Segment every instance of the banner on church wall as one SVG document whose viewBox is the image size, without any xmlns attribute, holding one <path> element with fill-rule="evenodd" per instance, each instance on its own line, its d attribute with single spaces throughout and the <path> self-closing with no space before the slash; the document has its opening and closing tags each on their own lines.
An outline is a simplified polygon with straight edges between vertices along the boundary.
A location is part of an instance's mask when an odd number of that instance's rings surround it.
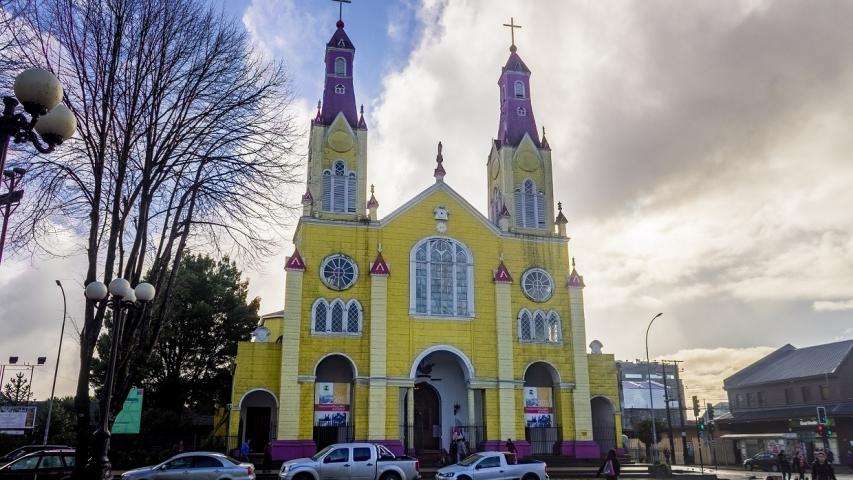
<svg viewBox="0 0 853 480">
<path fill-rule="evenodd" d="M 350 383 L 343 383 L 319 382 L 315 384 L 315 404 L 314 406 L 315 426 L 330 427 L 344 426 L 349 423 L 350 405 Z"/>
<path fill-rule="evenodd" d="M 524 387 L 524 405 L 525 423 L 526 427 L 550 427 L 554 426 L 554 414 L 552 388 L 548 387 Z"/>
</svg>

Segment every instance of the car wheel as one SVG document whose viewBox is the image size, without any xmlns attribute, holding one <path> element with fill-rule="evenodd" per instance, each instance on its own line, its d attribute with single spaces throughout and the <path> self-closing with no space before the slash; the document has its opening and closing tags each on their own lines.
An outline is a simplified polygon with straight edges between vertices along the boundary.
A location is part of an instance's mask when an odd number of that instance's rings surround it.
<svg viewBox="0 0 853 480">
<path fill-rule="evenodd" d="M 399 475 L 396 473 L 392 472 L 388 472 L 388 473 L 383 474 L 380 479 L 381 480 L 401 480 Z"/>
<path fill-rule="evenodd" d="M 460 479 L 457 480 L 471 480 L 471 478 L 467 476 L 464 476 L 464 475 L 458 478 Z"/>
<path fill-rule="evenodd" d="M 777 465 L 772 465 L 771 467 L 771 471 L 776 472 L 780 469 L 779 468 Z"/>
<path fill-rule="evenodd" d="M 311 475 L 304 473 L 300 473 L 295 476 L 293 480 L 313 480 L 313 476 L 312 478 Z"/>
<path fill-rule="evenodd" d="M 539 478 L 537 475 L 529 473 L 523 476 L 522 480 L 539 480 Z"/>
</svg>

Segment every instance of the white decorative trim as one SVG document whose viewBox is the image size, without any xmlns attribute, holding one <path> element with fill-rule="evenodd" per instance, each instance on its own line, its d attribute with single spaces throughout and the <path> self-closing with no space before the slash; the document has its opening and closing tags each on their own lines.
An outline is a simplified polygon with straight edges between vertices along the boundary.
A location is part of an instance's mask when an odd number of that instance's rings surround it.
<svg viewBox="0 0 853 480">
<path fill-rule="evenodd" d="M 240 402 L 238 404 L 238 409 L 242 409 L 243 402 L 248 395 L 254 392 L 259 391 L 267 393 L 272 396 L 275 402 L 276 410 L 278 409 L 279 402 L 277 396 L 267 389 L 262 387 L 259 387 L 248 390 L 241 396 Z"/>
<path fill-rule="evenodd" d="M 356 364 L 352 358 L 346 354 L 341 352 L 331 352 L 324 355 L 317 360 L 313 369 L 314 375 L 313 377 L 316 379 L 317 368 L 322 361 L 332 356 L 341 356 L 345 358 L 349 361 L 352 370 L 353 376 L 353 380 L 359 376 Z"/>
<path fill-rule="evenodd" d="M 440 345 L 434 345 L 424 350 L 415 358 L 410 371 L 410 379 L 415 381 L 417 373 L 417 368 L 423 359 L 433 352 L 444 351 L 454 354 L 462 361 L 465 367 L 463 371 L 466 381 L 470 382 L 472 379 L 476 378 L 473 364 L 466 354 L 462 350 L 449 345 L 444 344 Z"/>
<path fill-rule="evenodd" d="M 473 315 L 469 317 L 463 316 L 450 316 L 430 315 L 415 313 L 410 311 L 409 314 L 410 319 L 414 320 L 435 321 L 473 321 L 476 317 Z"/>
<path fill-rule="evenodd" d="M 550 371 L 552 378 L 552 385 L 562 385 L 562 383 L 559 371 L 551 362 L 544 360 L 534 360 L 526 365 L 522 373 L 522 379 L 524 379 L 529 368 L 535 364 L 540 363 L 544 364 L 550 367 Z"/>
<path fill-rule="evenodd" d="M 316 381 L 316 376 L 312 375 L 299 375 L 297 378 L 297 382 L 300 383 L 315 383 Z"/>
</svg>

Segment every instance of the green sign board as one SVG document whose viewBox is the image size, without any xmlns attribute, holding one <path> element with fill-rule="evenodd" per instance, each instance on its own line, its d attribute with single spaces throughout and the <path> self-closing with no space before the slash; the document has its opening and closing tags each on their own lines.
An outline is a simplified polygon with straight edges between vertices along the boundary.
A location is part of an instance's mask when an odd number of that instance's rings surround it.
<svg viewBox="0 0 853 480">
<path fill-rule="evenodd" d="M 139 388 L 131 388 L 129 393 L 125 401 L 122 409 L 117 416 L 114 422 L 112 430 L 112 434 L 138 434 L 140 431 L 140 427 L 143 397 L 143 389 Z"/>
</svg>

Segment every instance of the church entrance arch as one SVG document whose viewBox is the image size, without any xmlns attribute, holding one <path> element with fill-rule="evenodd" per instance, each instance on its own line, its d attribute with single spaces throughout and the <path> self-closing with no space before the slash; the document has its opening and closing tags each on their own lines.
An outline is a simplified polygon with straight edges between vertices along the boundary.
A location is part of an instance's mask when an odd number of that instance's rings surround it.
<svg viewBox="0 0 853 480">
<path fill-rule="evenodd" d="M 540 361 L 529 364 L 524 373 L 524 385 L 523 402 L 526 440 L 531 444 L 531 453 L 535 455 L 546 455 L 559 454 L 558 450 L 561 439 L 561 432 L 556 420 L 557 416 L 555 398 L 555 389 L 560 383 L 559 374 L 550 363 Z"/>
<path fill-rule="evenodd" d="M 616 449 L 616 434 L 614 412 L 613 406 L 610 400 L 605 397 L 597 396 L 591 399 L 591 408 L 593 431 L 593 439 L 598 445 L 602 453 L 606 453 L 611 449 Z"/>
<path fill-rule="evenodd" d="M 354 381 L 356 374 L 354 363 L 344 354 L 332 354 L 323 358 L 317 365 L 315 370 L 313 439 L 318 450 L 335 443 L 352 442 L 354 437 L 353 416 L 353 401 Z"/>
<path fill-rule="evenodd" d="M 476 419 L 469 419 L 468 401 L 469 397 L 468 384 L 473 375 L 473 367 L 469 359 L 460 351 L 450 346 L 430 348 L 416 358 L 412 368 L 411 374 L 415 383 L 412 402 L 414 408 L 412 418 L 404 411 L 401 416 L 405 421 L 405 431 L 410 432 L 413 438 L 412 444 L 417 455 L 437 454 L 443 449 L 449 452 L 454 433 L 458 433 L 465 437 L 468 446 L 475 445 L 481 440 L 482 429 L 472 428 Z M 401 407 L 405 410 L 410 400 L 406 396 L 406 403 Z"/>
<path fill-rule="evenodd" d="M 277 423 L 277 402 L 275 397 L 271 392 L 261 389 L 257 389 L 248 392 L 243 396 L 240 403 L 241 433 L 242 440 L 248 441 L 251 452 L 262 452 L 265 447 L 275 436 L 275 427 Z"/>
</svg>

